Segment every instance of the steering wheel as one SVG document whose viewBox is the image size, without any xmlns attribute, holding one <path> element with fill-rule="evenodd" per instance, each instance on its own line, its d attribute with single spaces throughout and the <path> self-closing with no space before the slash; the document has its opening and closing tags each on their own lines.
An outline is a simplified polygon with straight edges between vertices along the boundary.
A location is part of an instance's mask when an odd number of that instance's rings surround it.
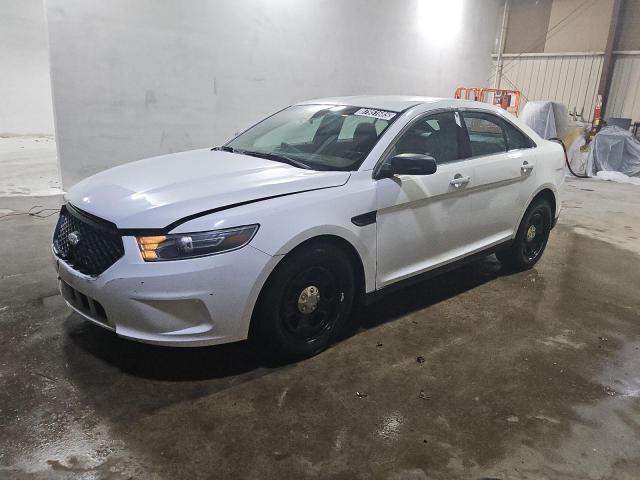
<svg viewBox="0 0 640 480">
<path fill-rule="evenodd" d="M 299 153 L 307 153 L 295 146 L 286 142 L 281 142 L 280 147 L 280 149 L 284 150 L 286 149 Z"/>
</svg>

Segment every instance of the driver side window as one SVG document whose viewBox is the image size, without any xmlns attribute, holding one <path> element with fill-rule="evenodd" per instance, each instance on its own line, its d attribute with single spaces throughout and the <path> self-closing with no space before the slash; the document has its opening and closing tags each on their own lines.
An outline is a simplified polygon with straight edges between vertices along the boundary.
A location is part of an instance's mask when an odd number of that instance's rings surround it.
<svg viewBox="0 0 640 480">
<path fill-rule="evenodd" d="M 454 112 L 441 112 L 421 118 L 414 122 L 396 141 L 393 147 L 389 158 L 399 154 L 408 153 L 413 153 L 433 156 L 438 164 L 448 163 L 462 158 L 459 140 L 462 130 L 456 119 Z"/>
</svg>

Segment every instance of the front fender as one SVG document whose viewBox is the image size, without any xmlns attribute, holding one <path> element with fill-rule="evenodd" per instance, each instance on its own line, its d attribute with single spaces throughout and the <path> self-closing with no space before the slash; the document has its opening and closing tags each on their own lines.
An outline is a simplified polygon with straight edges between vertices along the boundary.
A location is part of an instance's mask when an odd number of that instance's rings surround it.
<svg viewBox="0 0 640 480">
<path fill-rule="evenodd" d="M 284 256 L 301 244 L 314 238 L 325 236 L 337 237 L 349 243 L 355 250 L 360 258 L 363 268 L 365 280 L 365 290 L 367 293 L 375 290 L 375 251 L 376 223 L 362 227 L 359 227 L 358 236 L 350 229 L 335 225 L 325 225 L 312 227 L 298 233 L 290 238 L 272 254 L 276 256 Z"/>
</svg>

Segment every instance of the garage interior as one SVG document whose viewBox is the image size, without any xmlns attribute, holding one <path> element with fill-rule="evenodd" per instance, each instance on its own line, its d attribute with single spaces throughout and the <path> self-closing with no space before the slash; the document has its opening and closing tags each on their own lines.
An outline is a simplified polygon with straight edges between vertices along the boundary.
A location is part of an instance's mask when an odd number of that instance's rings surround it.
<svg viewBox="0 0 640 480">
<path fill-rule="evenodd" d="M 640 475 L 640 99 L 640 0 L 295 0 L 191 1 L 4 0 L 0 24 L 0 409 L 0 479 L 326 478 L 441 479 L 639 479 Z M 70 312 L 59 293 L 51 252 L 51 238 L 65 191 L 79 181 L 106 168 L 150 156 L 218 145 L 265 115 L 302 100 L 321 96 L 391 94 L 469 98 L 499 105 L 526 120 L 543 136 L 564 139 L 568 166 L 561 192 L 563 208 L 542 260 L 531 271 L 507 273 L 493 255 L 389 295 L 358 312 L 358 327 L 322 354 L 302 362 L 274 365 L 264 361 L 245 343 L 175 350 L 124 340 Z"/>
</svg>

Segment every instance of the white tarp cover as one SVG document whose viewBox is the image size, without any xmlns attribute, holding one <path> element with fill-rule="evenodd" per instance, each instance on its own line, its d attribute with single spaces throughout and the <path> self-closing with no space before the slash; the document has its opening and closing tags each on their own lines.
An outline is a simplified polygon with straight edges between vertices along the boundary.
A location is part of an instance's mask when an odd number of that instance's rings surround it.
<svg viewBox="0 0 640 480">
<path fill-rule="evenodd" d="M 568 110 L 563 104 L 555 102 L 545 101 L 528 101 L 519 116 L 521 120 L 543 138 L 546 139 L 557 137 L 562 137 L 568 129 Z"/>
<path fill-rule="evenodd" d="M 578 175 L 583 175 L 587 174 L 588 162 L 588 153 L 581 150 L 581 147 L 585 146 L 586 141 L 583 135 L 578 135 L 572 143 L 567 146 L 567 156 L 572 170 Z"/>
<path fill-rule="evenodd" d="M 624 174 L 620 172 L 610 171 L 603 171 L 598 172 L 596 176 L 592 178 L 612 181 L 620 183 L 628 183 L 640 186 L 640 177 L 631 177 Z"/>
<path fill-rule="evenodd" d="M 640 177 L 640 142 L 628 131 L 615 126 L 606 126 L 595 136 L 588 159 L 588 170 L 589 174 L 604 177 L 608 174 L 601 175 L 600 172 L 619 172 L 629 177 Z M 611 180 L 622 178 L 618 175 L 608 175 Z"/>
</svg>

